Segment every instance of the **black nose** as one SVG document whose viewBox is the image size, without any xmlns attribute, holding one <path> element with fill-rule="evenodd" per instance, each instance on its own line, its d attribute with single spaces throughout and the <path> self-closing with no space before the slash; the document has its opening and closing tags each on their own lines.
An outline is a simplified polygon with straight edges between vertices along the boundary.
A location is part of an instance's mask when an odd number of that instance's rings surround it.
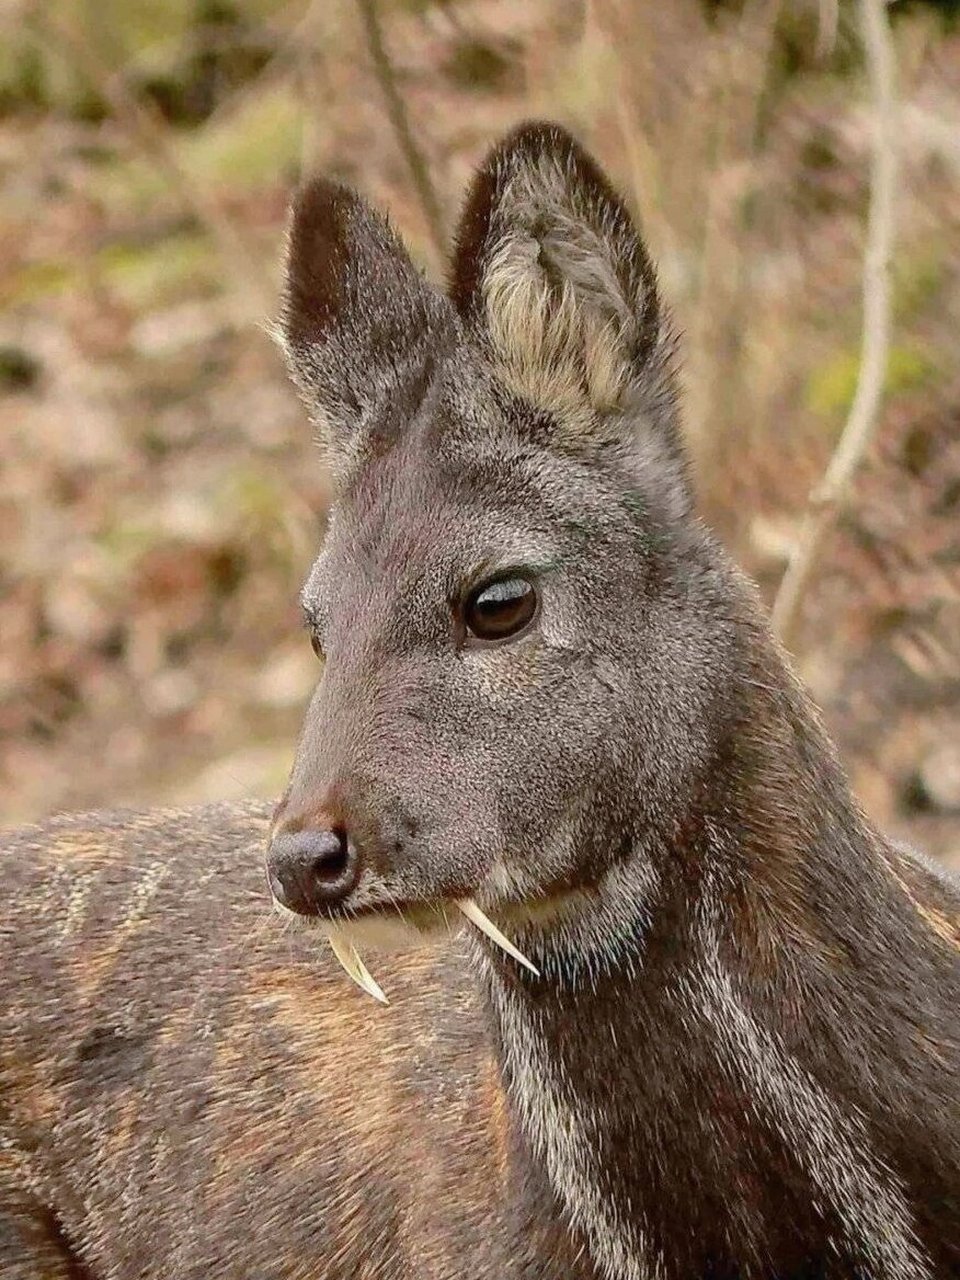
<svg viewBox="0 0 960 1280">
<path fill-rule="evenodd" d="M 267 874 L 272 894 L 283 906 L 301 915 L 313 916 L 323 914 L 343 901 L 355 886 L 359 875 L 359 860 L 355 847 L 341 829 L 305 829 L 294 832 L 280 830 L 274 836 L 267 855 Z"/>
</svg>

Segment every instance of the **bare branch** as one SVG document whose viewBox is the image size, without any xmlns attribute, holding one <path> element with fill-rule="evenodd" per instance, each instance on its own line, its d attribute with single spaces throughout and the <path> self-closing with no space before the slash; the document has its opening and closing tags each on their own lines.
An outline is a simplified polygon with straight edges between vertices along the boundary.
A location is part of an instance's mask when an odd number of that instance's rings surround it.
<svg viewBox="0 0 960 1280">
<path fill-rule="evenodd" d="M 815 570 L 819 552 L 849 499 L 852 480 L 876 429 L 886 373 L 890 340 L 891 310 L 890 268 L 895 232 L 895 192 L 898 162 L 896 133 L 895 62 L 884 0 L 860 0 L 861 25 L 875 113 L 869 213 L 863 271 L 863 325 L 860 366 L 854 399 L 846 425 L 821 482 L 811 494 L 795 548 L 774 601 L 772 613 L 773 626 L 785 644 L 791 645 L 806 589 Z"/>
<path fill-rule="evenodd" d="M 446 237 L 440 203 L 430 177 L 428 168 L 414 138 L 405 104 L 397 83 L 396 76 L 385 45 L 376 0 L 357 0 L 364 25 L 375 74 L 383 92 L 389 116 L 412 177 L 436 251 L 442 260 L 446 253 Z"/>
</svg>

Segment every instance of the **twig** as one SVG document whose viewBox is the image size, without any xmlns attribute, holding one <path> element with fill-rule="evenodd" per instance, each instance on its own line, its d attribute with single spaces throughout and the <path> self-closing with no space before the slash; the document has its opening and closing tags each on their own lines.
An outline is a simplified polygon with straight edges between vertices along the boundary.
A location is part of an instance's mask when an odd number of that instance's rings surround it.
<svg viewBox="0 0 960 1280">
<path fill-rule="evenodd" d="M 357 0 L 364 26 L 376 77 L 382 89 L 390 119 L 413 180 L 436 251 L 442 260 L 446 253 L 446 237 L 440 203 L 430 178 L 428 168 L 414 138 L 405 104 L 397 83 L 396 76 L 385 45 L 376 0 Z"/>
<path fill-rule="evenodd" d="M 116 123 L 151 157 L 181 201 L 208 231 L 220 250 L 250 318 L 261 319 L 272 312 L 276 304 L 276 291 L 251 241 L 224 211 L 214 197 L 184 169 L 167 135 L 166 129 L 154 110 L 133 94 L 88 45 L 66 31 L 37 5 L 26 16 L 45 42 L 67 54 L 106 102 Z"/>
<path fill-rule="evenodd" d="M 876 429 L 887 367 L 891 321 L 890 268 L 895 232 L 895 191 L 897 172 L 895 62 L 884 0 L 860 0 L 860 16 L 869 79 L 875 110 L 870 202 L 863 270 L 863 323 L 860 366 L 854 399 L 846 425 L 820 484 L 812 492 L 796 544 L 771 610 L 774 628 L 787 646 L 791 645 L 807 585 L 816 567 L 819 552 L 849 499 L 852 480 Z"/>
</svg>

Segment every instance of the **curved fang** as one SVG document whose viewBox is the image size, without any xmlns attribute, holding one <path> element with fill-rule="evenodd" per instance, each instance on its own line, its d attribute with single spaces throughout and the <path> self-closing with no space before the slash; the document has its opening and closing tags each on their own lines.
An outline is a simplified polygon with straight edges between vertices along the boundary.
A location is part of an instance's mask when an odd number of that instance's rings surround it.
<svg viewBox="0 0 960 1280">
<path fill-rule="evenodd" d="M 360 988 L 379 1002 L 386 1006 L 389 1002 L 382 989 L 367 969 L 355 947 L 332 928 L 328 926 L 327 935 L 332 951 L 346 973 Z"/>
<path fill-rule="evenodd" d="M 520 963 L 536 976 L 540 976 L 539 970 L 532 963 L 514 944 L 509 941 L 472 898 L 456 900 L 456 905 L 466 918 L 495 944 Z"/>
</svg>

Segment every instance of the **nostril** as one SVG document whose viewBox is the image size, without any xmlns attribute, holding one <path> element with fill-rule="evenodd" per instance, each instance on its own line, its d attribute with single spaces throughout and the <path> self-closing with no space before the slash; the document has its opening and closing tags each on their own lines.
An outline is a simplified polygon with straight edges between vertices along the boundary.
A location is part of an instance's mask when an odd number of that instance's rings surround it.
<svg viewBox="0 0 960 1280">
<path fill-rule="evenodd" d="M 342 829 L 335 829 L 314 834 L 315 849 L 313 856 L 312 873 L 322 885 L 340 882 L 350 869 L 350 853 L 345 833 Z"/>
<path fill-rule="evenodd" d="M 302 828 L 277 832 L 272 842 L 267 859 L 267 874 L 271 892 L 278 902 L 299 914 L 316 915 L 342 902 L 355 886 L 359 871 L 359 858 L 355 847 L 342 828 L 322 829 Z"/>
</svg>

